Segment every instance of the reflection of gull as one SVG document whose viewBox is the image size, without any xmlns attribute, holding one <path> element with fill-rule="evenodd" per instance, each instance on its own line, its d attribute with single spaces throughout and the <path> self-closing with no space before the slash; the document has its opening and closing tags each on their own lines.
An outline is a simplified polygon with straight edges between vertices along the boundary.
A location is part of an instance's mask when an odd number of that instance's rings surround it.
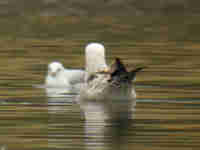
<svg viewBox="0 0 200 150">
<path fill-rule="evenodd" d="M 80 91 L 80 85 L 84 80 L 84 76 L 85 72 L 81 70 L 75 69 L 65 69 L 61 63 L 57 62 L 53 62 L 48 65 L 48 73 L 46 77 L 45 84 L 46 89 L 47 93 L 49 96 L 66 93 L 76 93 Z"/>
<path fill-rule="evenodd" d="M 6 150 L 7 149 L 5 145 L 1 146 L 0 150 Z"/>
<path fill-rule="evenodd" d="M 87 46 L 85 50 L 86 54 L 86 73 L 87 73 L 85 81 L 78 97 L 78 101 L 83 112 L 86 120 L 97 119 L 105 120 L 106 119 L 130 119 L 133 110 L 136 104 L 136 96 L 135 91 L 132 84 L 132 81 L 135 77 L 136 72 L 137 72 L 143 68 L 139 68 L 133 71 L 129 72 L 126 69 L 119 59 L 116 59 L 114 63 L 109 70 L 106 64 L 104 54 L 104 47 L 100 44 L 96 43 L 92 43 Z"/>
</svg>

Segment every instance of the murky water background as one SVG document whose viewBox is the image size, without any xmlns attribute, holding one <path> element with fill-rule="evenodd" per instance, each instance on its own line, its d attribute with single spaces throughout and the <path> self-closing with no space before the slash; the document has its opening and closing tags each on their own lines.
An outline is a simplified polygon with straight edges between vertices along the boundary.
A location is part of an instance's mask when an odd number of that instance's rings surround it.
<svg viewBox="0 0 200 150">
<path fill-rule="evenodd" d="M 197 25 L 199 16 L 183 16 L 178 16 L 136 16 L 131 19 L 127 17 L 82 17 L 36 16 L 4 17 L 0 18 L 1 23 L 0 60 L 0 143 L 1 149 L 16 150 L 27 150 L 86 149 L 104 150 L 111 149 L 130 150 L 134 149 L 141 150 L 167 150 L 170 148 L 178 150 L 194 149 L 199 149 L 200 145 L 200 96 L 199 92 L 200 88 L 200 63 L 199 59 L 200 55 L 200 49 L 198 30 Z M 136 82 L 137 99 L 136 118 L 128 126 L 122 124 L 105 122 L 86 122 L 81 119 L 79 106 L 74 103 L 75 96 L 68 96 L 64 98 L 50 98 L 46 96 L 44 89 L 34 88 L 34 85 L 43 84 L 47 68 L 48 63 L 55 60 L 63 63 L 65 67 L 72 68 L 84 68 L 84 48 L 87 43 L 96 41 L 105 44 L 108 64 L 112 62 L 113 58 L 120 57 L 127 65 L 130 69 L 139 66 L 147 66 L 146 69 L 138 74 Z M 180 23 L 181 19 L 185 23 Z"/>
</svg>

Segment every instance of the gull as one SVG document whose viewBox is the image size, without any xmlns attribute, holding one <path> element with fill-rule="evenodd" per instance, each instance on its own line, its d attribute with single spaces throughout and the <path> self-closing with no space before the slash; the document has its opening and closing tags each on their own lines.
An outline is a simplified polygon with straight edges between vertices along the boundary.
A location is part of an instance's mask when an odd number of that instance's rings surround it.
<svg viewBox="0 0 200 150">
<path fill-rule="evenodd" d="M 136 94 L 134 86 L 132 82 L 135 79 L 136 73 L 144 68 L 138 68 L 129 72 L 127 70 L 124 65 L 119 58 L 116 58 L 114 63 L 110 67 L 106 64 L 105 57 L 105 50 L 103 45 L 99 43 L 91 43 L 86 46 L 85 51 L 86 67 L 85 65 L 86 70 L 86 74 L 84 83 L 80 91 L 80 95 L 78 95 L 77 100 L 80 105 L 82 112 L 82 116 L 86 121 L 95 119 L 96 120 L 107 120 L 112 119 L 110 120 L 133 119 L 133 111 L 135 110 L 136 102 Z"/>
<path fill-rule="evenodd" d="M 53 62 L 48 65 L 48 70 L 47 75 L 45 81 L 45 85 L 47 94 L 53 96 L 51 95 L 57 94 L 61 94 L 73 92 L 78 93 L 80 90 L 81 83 L 85 82 L 84 81 L 85 71 L 77 69 L 70 69 L 64 68 L 64 66 L 59 62 Z"/>
</svg>

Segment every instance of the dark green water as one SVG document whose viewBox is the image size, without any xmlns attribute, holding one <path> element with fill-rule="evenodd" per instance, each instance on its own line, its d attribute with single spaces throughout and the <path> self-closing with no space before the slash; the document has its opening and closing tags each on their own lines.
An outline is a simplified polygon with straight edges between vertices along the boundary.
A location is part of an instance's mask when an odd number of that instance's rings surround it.
<svg viewBox="0 0 200 150">
<path fill-rule="evenodd" d="M 165 150 L 172 149 L 176 150 L 199 149 L 200 145 L 200 96 L 199 92 L 200 88 L 200 49 L 198 30 L 198 16 L 158 16 L 154 17 L 150 16 L 136 17 L 132 19 L 115 17 L 94 17 L 90 18 L 86 17 L 81 18 L 77 17 L 53 17 L 26 16 L 22 17 L 1 18 L 2 26 L 1 30 L 0 53 L 0 143 L 1 149 L 16 150 L 39 150 L 88 149 L 103 150 L 111 149 L 130 150 L 134 149 L 141 150 Z M 95 41 L 105 44 L 108 64 L 116 57 L 120 57 L 130 69 L 139 66 L 148 66 L 145 70 L 138 74 L 136 82 L 137 100 L 136 117 L 127 128 L 114 123 L 92 122 L 84 122 L 80 117 L 80 110 L 77 104 L 73 103 L 74 97 L 68 98 L 48 98 L 45 94 L 44 89 L 37 89 L 32 86 L 43 83 L 47 68 L 48 63 L 55 60 L 63 63 L 65 67 L 72 68 L 84 68 L 84 48 L 86 44 Z M 178 21 L 185 20 L 183 24 Z"/>
</svg>

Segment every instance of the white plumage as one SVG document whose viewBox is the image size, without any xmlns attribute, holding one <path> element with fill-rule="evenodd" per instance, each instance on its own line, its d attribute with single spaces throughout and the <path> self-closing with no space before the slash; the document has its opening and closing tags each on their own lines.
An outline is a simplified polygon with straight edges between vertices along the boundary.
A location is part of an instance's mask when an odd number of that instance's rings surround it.
<svg viewBox="0 0 200 150">
<path fill-rule="evenodd" d="M 86 62 L 85 66 L 86 68 L 86 72 L 90 74 L 101 70 L 107 69 L 107 65 L 105 59 L 105 49 L 103 45 L 98 43 L 90 43 L 92 44 L 88 44 L 85 49 L 85 54 Z"/>
<path fill-rule="evenodd" d="M 84 82 L 84 79 L 85 71 L 77 69 L 66 69 L 61 63 L 57 62 L 53 62 L 48 65 L 48 72 L 45 81 L 46 90 L 48 95 L 59 94 L 74 92 L 76 93 L 80 91 L 80 84 Z"/>
</svg>

